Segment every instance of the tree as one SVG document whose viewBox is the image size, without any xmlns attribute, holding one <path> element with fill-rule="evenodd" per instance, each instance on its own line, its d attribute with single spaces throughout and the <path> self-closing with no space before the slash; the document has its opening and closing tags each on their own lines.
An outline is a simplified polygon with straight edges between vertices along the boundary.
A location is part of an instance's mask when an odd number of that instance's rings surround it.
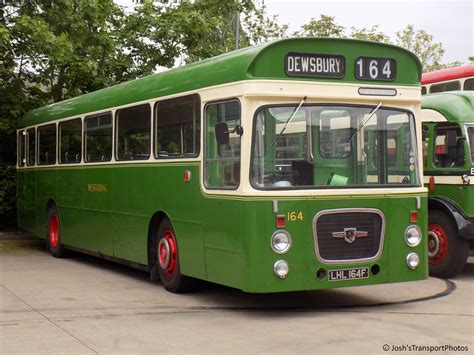
<svg viewBox="0 0 474 355">
<path fill-rule="evenodd" d="M 169 17 L 163 15 L 175 8 L 177 4 L 173 2 L 167 3 L 161 1 L 157 3 L 150 1 L 142 1 L 140 5 L 136 6 L 133 11 L 124 18 L 121 31 L 118 32 L 126 52 L 129 53 L 133 61 L 129 69 L 129 77 L 134 78 L 153 73 L 158 66 L 171 68 L 175 63 L 175 59 L 180 53 L 180 48 L 179 35 L 176 31 Z"/>
<path fill-rule="evenodd" d="M 344 37 L 345 27 L 338 25 L 335 21 L 335 17 L 325 15 L 321 14 L 319 19 L 312 18 L 309 23 L 303 25 L 300 30 L 294 33 L 295 36 L 306 36 L 329 37 Z"/>
<path fill-rule="evenodd" d="M 125 40 L 131 33 L 122 31 L 122 26 L 125 21 L 125 15 L 122 9 L 111 0 L 59 0 L 53 1 L 37 0 L 32 2 L 33 6 L 18 6 L 18 16 L 12 20 L 11 32 L 14 36 L 13 40 L 23 61 L 19 72 L 21 76 L 21 68 L 50 94 L 49 101 L 58 101 L 84 93 L 96 90 L 115 83 L 131 79 L 136 75 L 136 64 L 133 51 L 124 49 Z"/>
<path fill-rule="evenodd" d="M 225 53 L 234 49 L 235 35 L 235 27 L 239 26 L 239 34 L 238 43 L 240 48 L 284 37 L 288 26 L 278 24 L 276 16 L 269 17 L 266 13 L 266 9 L 264 5 L 257 7 L 252 0 L 197 0 L 195 1 L 184 1 L 180 3 L 160 1 L 144 1 L 135 7 L 135 12 L 132 17 L 140 30 L 142 42 L 149 46 L 158 43 L 160 47 L 165 49 L 165 53 L 171 53 L 180 58 L 181 62 L 188 63 Z M 163 38 L 169 38 L 168 46 L 164 47 Z M 133 47 L 138 47 L 136 42 Z"/>
<path fill-rule="evenodd" d="M 441 59 L 444 53 L 444 50 L 441 43 L 433 43 L 433 36 L 422 30 L 415 31 L 414 26 L 412 25 L 407 25 L 405 29 L 396 33 L 396 44 L 409 50 L 418 56 L 423 65 L 424 72 L 440 69 L 443 67 L 440 62 Z"/>
<path fill-rule="evenodd" d="M 126 15 L 122 9 L 111 0 L 3 0 L 0 9 L 0 173 L 2 180 L 0 187 L 0 214 L 13 209 L 10 197 L 15 195 L 14 182 L 14 171 L 11 167 L 15 161 L 15 130 L 19 118 L 30 109 L 92 91 L 149 73 L 159 64 L 173 66 L 175 53 L 160 56 L 161 52 L 151 54 L 151 50 L 145 52 L 144 58 L 136 43 L 130 40 L 138 36 L 131 26 L 121 26 L 132 22 L 133 15 Z"/>
<path fill-rule="evenodd" d="M 244 14 L 243 25 L 245 31 L 249 39 L 250 45 L 255 45 L 287 37 L 288 24 L 279 25 L 278 20 L 278 16 L 274 15 L 268 18 L 265 5 L 259 8 L 254 7 L 253 11 L 250 11 Z"/>
<path fill-rule="evenodd" d="M 187 63 L 204 59 L 234 50 L 234 29 L 237 24 L 235 20 L 236 14 L 244 11 L 251 2 L 247 1 L 241 3 L 235 0 L 226 1 L 214 0 L 200 0 L 193 2 L 184 2 L 176 9 L 168 14 L 172 19 L 174 26 L 174 31 L 180 34 L 179 40 L 183 48 L 182 55 Z M 239 36 L 239 47 L 244 47 L 248 46 L 248 39 L 244 36 Z"/>
<path fill-rule="evenodd" d="M 369 28 L 365 28 L 358 29 L 354 27 L 351 27 L 351 32 L 350 37 L 353 38 L 363 40 L 367 40 L 384 43 L 389 43 L 391 42 L 389 37 L 385 34 L 379 30 L 379 25 L 375 25 Z"/>
</svg>

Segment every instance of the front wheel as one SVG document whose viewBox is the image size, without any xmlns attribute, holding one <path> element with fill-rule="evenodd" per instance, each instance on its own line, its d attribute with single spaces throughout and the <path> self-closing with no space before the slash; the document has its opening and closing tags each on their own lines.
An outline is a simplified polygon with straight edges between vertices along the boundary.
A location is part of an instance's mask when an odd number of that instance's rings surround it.
<svg viewBox="0 0 474 355">
<path fill-rule="evenodd" d="M 468 241 L 458 236 L 456 227 L 449 217 L 441 211 L 434 210 L 429 212 L 428 252 L 429 260 L 429 270 L 431 275 L 436 277 L 447 278 L 454 276 L 462 271 L 467 259 L 469 250 Z"/>
<path fill-rule="evenodd" d="M 158 231 L 155 251 L 158 273 L 162 283 L 166 290 L 175 293 L 179 293 L 187 291 L 191 289 L 195 280 L 180 273 L 178 245 L 174 230 L 169 220 L 163 220 Z"/>
</svg>

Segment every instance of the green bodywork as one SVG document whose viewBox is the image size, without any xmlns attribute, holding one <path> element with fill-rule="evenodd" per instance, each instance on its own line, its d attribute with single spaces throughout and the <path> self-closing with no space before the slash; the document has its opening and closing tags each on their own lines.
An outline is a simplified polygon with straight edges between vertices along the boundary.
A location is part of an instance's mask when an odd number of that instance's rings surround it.
<svg viewBox="0 0 474 355">
<path fill-rule="evenodd" d="M 374 195 L 366 188 L 366 194 L 350 196 L 340 190 L 340 195 L 329 196 L 323 191 L 308 190 L 304 197 L 282 197 L 270 190 L 265 197 L 231 196 L 225 194 L 211 195 L 204 193 L 200 179 L 203 153 L 200 160 L 179 162 L 161 161 L 141 163 L 18 168 L 18 219 L 21 227 L 42 238 L 47 237 L 46 216 L 48 203 L 55 203 L 59 212 L 61 241 L 65 245 L 98 254 L 128 261 L 148 267 L 148 249 L 150 224 L 155 216 L 167 216 L 172 223 L 178 240 L 180 269 L 183 274 L 252 292 L 272 292 L 306 290 L 364 285 L 425 279 L 427 275 L 426 237 L 418 247 L 410 248 L 405 241 L 405 230 L 410 225 L 409 214 L 418 209 L 418 225 L 422 231 L 427 230 L 426 193 L 409 193 Z M 78 116 L 118 106 L 225 83 L 255 79 L 309 80 L 371 84 L 419 86 L 421 67 L 416 57 L 409 52 L 393 46 L 353 40 L 317 39 L 292 39 L 241 50 L 163 73 L 150 76 L 45 107 L 31 112 L 21 121 L 24 127 L 62 118 Z M 381 254 L 374 261 L 351 264 L 324 265 L 316 258 L 313 232 L 313 218 L 319 211 L 340 208 L 377 208 L 385 215 L 385 232 Z M 346 74 L 344 79 L 319 79 L 286 77 L 283 71 L 283 56 L 289 51 L 343 54 L 346 58 Z M 367 56 L 396 58 L 398 66 L 396 81 L 388 83 L 361 82 L 355 79 L 353 61 L 362 53 Z M 301 219 L 287 220 L 285 229 L 292 235 L 293 244 L 288 253 L 279 256 L 270 248 L 270 239 L 276 228 L 272 201 L 278 199 L 278 214 L 301 213 Z M 328 270 L 370 266 L 374 264 L 380 266 L 380 272 L 365 279 L 340 281 L 316 280 L 316 271 L 321 268 Z M 273 265 L 279 258 L 289 262 L 290 272 L 284 280 L 274 276 Z M 421 265 L 413 271 L 406 266 L 406 255 L 415 251 L 420 257 Z M 183 181 L 183 171 L 191 171 L 191 181 Z M 249 126 L 244 134 L 252 134 Z"/>
<path fill-rule="evenodd" d="M 470 176 L 474 175 L 473 169 L 474 164 L 469 153 L 470 149 L 469 142 L 466 138 L 466 133 L 465 124 L 474 125 L 474 92 L 464 91 L 454 91 L 422 96 L 422 109 L 431 109 L 439 112 L 451 123 L 459 125 L 464 141 L 464 151 L 465 153 L 464 166 L 448 168 L 444 167 L 438 167 L 434 164 L 435 148 L 433 143 L 435 134 L 436 123 L 430 122 L 423 123 L 427 129 L 427 136 L 429 140 L 426 163 L 424 169 L 424 176 L 435 176 L 435 190 L 429 193 L 429 198 L 434 197 L 446 199 L 455 204 L 465 216 L 474 218 L 474 185 L 471 184 L 467 185 L 463 184 L 462 176 L 466 175 Z M 436 176 L 447 176 L 456 177 L 458 184 L 444 184 L 436 182 Z"/>
<path fill-rule="evenodd" d="M 423 279 L 427 277 L 427 265 L 422 265 L 414 271 L 407 268 L 405 258 L 408 253 L 415 250 L 426 263 L 426 240 L 416 248 L 406 246 L 404 235 L 409 224 L 409 212 L 416 210 L 416 195 L 388 196 L 354 196 L 291 198 L 283 199 L 276 196 L 265 198 L 232 198 L 203 196 L 199 181 L 199 164 L 170 164 L 133 165 L 54 169 L 20 170 L 18 176 L 18 205 L 20 226 L 43 238 L 46 234 L 46 202 L 52 198 L 58 206 L 63 243 L 70 246 L 147 265 L 148 261 L 147 248 L 148 229 L 152 214 L 163 210 L 173 223 L 179 244 L 181 270 L 184 274 L 252 292 L 269 292 L 318 289 Z M 319 262 L 315 255 L 312 225 L 314 215 L 322 209 L 351 208 L 378 208 L 386 217 L 386 227 L 382 254 L 376 261 L 346 265 L 338 264 L 330 267 Z M 278 214 L 301 213 L 303 220 L 287 221 L 286 230 L 292 235 L 293 245 L 286 255 L 275 254 L 270 247 L 270 237 L 276 231 L 272 202 L 276 197 L 279 201 Z M 367 279 L 334 282 L 316 280 L 316 271 L 322 267 L 328 270 L 375 265 L 380 265 L 380 273 Z M 290 264 L 290 273 L 285 280 L 277 279 L 273 273 L 273 263 L 283 258 Z M 425 231 L 428 223 L 425 214 L 426 198 L 422 197 L 422 208 L 419 212 L 418 225 Z M 106 192 L 89 192 L 86 186 L 92 182 L 107 185 Z M 190 170 L 194 180 L 183 182 L 183 170 Z M 35 181 L 41 188 L 35 189 Z"/>
<path fill-rule="evenodd" d="M 444 115 L 449 120 L 447 121 L 460 124 L 469 123 L 474 123 L 473 113 L 474 107 L 474 91 L 450 91 L 452 92 L 447 92 L 425 95 L 422 98 L 422 109 L 432 109 L 437 111 Z"/>
</svg>

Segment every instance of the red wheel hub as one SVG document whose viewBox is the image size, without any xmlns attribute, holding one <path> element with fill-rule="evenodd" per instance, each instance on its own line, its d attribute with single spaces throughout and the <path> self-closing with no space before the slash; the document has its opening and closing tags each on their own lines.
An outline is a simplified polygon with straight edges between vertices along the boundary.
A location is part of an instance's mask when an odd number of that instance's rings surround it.
<svg viewBox="0 0 474 355">
<path fill-rule="evenodd" d="M 52 248 L 56 248 L 59 244 L 59 221 L 58 217 L 55 213 L 54 215 L 52 215 L 50 219 L 49 230 L 49 241 L 50 245 Z"/>
<path fill-rule="evenodd" d="M 428 242 L 428 246 L 429 262 L 432 264 L 439 264 L 443 262 L 446 258 L 448 254 L 448 237 L 444 229 L 440 226 L 436 224 L 430 224 L 429 227 Z"/>
<path fill-rule="evenodd" d="M 161 268 L 167 276 L 172 276 L 176 272 L 177 260 L 177 251 L 176 240 L 172 231 L 167 229 L 163 234 L 163 235 L 159 242 L 158 249 L 158 258 L 159 264 Z"/>
</svg>

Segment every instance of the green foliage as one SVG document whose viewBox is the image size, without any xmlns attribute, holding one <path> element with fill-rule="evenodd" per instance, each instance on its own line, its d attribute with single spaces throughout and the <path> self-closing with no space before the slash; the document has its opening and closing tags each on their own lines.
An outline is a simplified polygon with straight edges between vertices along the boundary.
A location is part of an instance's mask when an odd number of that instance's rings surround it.
<svg viewBox="0 0 474 355">
<path fill-rule="evenodd" d="M 135 78 L 143 75 L 152 73 L 158 66 L 169 67 L 173 67 L 175 58 L 179 55 L 180 51 L 179 34 L 172 28 L 171 19 L 164 15 L 170 10 L 170 6 L 166 7 L 164 4 L 158 5 L 150 1 L 146 1 L 135 8 L 134 12 L 123 18 L 120 33 L 124 48 L 132 60 L 128 65 L 130 78 Z"/>
<path fill-rule="evenodd" d="M 425 72 L 443 68 L 440 61 L 444 53 L 444 50 L 441 43 L 433 43 L 433 36 L 422 30 L 415 31 L 414 26 L 412 25 L 407 25 L 405 29 L 396 33 L 396 44 L 409 50 L 416 54 L 422 63 Z"/>
<path fill-rule="evenodd" d="M 16 172 L 15 167 L 4 163 L 0 163 L 0 226 L 10 225 L 15 223 L 16 216 L 15 212 L 16 206 Z"/>
<path fill-rule="evenodd" d="M 243 14 L 243 26 L 248 37 L 251 45 L 255 45 L 278 39 L 287 37 L 288 24 L 279 25 L 278 20 L 278 15 L 273 15 L 272 17 L 268 17 L 266 13 L 266 8 L 264 4 L 261 8 L 256 8 L 252 11 Z"/>
<path fill-rule="evenodd" d="M 183 2 L 178 6 L 167 11 L 161 16 L 169 22 L 168 30 L 174 33 L 177 40 L 181 47 L 180 57 L 188 63 L 207 58 L 228 52 L 234 49 L 234 40 L 235 26 L 239 26 L 239 47 L 246 47 L 250 44 L 248 37 L 241 27 L 240 21 L 236 21 L 237 14 L 242 13 L 253 12 L 254 6 L 251 0 L 229 0 L 225 1 L 219 0 L 198 0 L 193 2 Z"/>
<path fill-rule="evenodd" d="M 338 25 L 335 21 L 335 17 L 325 15 L 321 14 L 319 19 L 312 18 L 309 23 L 303 25 L 300 30 L 294 33 L 295 36 L 306 36 L 329 37 L 344 37 L 345 27 Z"/>
<path fill-rule="evenodd" d="M 440 69 L 456 67 L 463 65 L 463 62 L 457 61 L 453 61 L 455 62 L 445 63 L 447 64 L 442 64 L 440 65 Z"/>
<path fill-rule="evenodd" d="M 364 28 L 358 29 L 354 27 L 351 27 L 351 31 L 350 37 L 353 38 L 363 40 L 367 40 L 384 43 L 390 43 L 390 38 L 382 32 L 379 29 L 379 25 L 375 25 L 369 28 Z"/>
</svg>

